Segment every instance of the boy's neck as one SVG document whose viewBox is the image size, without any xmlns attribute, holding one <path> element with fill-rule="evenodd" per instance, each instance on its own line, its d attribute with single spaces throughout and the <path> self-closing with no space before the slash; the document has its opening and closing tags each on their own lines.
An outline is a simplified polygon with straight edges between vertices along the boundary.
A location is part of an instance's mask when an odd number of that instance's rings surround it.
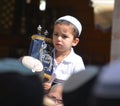
<svg viewBox="0 0 120 106">
<path fill-rule="evenodd" d="M 56 51 L 55 55 L 55 59 L 58 64 L 62 62 L 64 59 L 66 57 L 70 54 L 71 50 L 71 49 L 65 52 L 58 52 Z"/>
</svg>

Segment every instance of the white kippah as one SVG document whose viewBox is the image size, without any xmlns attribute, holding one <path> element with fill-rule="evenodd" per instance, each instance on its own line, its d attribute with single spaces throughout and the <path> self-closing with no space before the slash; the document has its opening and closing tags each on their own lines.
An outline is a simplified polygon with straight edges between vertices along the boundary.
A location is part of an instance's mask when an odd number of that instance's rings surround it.
<svg viewBox="0 0 120 106">
<path fill-rule="evenodd" d="M 65 20 L 71 23 L 77 28 L 79 33 L 78 38 L 80 35 L 82 30 L 82 26 L 80 22 L 78 21 L 79 20 L 74 17 L 69 15 L 67 15 L 62 17 L 61 17 L 56 20 L 56 22 L 60 20 Z"/>
</svg>

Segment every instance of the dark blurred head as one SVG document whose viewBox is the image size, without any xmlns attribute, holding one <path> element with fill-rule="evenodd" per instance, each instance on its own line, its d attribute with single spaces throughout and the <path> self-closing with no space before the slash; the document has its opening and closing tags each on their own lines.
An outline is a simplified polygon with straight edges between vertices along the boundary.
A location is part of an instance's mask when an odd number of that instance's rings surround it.
<svg viewBox="0 0 120 106">
<path fill-rule="evenodd" d="M 4 59 L 0 60 L 0 106 L 42 106 L 43 98 L 43 90 L 41 81 L 40 77 L 36 74 L 34 73 L 30 70 L 25 67 L 16 59 L 12 59 L 8 58 L 10 59 Z"/>
<path fill-rule="evenodd" d="M 112 62 L 111 63 L 106 65 L 102 68 L 101 72 L 98 77 L 95 83 L 93 90 L 93 98 L 94 96 L 93 103 L 94 105 L 91 106 L 120 106 L 120 60 L 117 60 Z"/>
<path fill-rule="evenodd" d="M 63 93 L 63 100 L 64 106 L 87 106 L 87 104 L 88 104 L 91 97 L 91 90 L 95 80 L 98 73 L 98 67 L 94 66 L 87 66 L 85 70 L 72 75 L 64 84 Z"/>
</svg>

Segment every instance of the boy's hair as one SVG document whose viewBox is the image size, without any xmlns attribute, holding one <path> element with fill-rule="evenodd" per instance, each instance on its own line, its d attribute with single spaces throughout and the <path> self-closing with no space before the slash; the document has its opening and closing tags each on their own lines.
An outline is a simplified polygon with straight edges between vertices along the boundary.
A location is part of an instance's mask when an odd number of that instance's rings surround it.
<svg viewBox="0 0 120 106">
<path fill-rule="evenodd" d="M 77 28 L 75 27 L 76 26 L 71 23 L 65 20 L 59 20 L 54 23 L 56 24 L 62 24 L 71 25 L 73 28 L 73 32 L 74 38 L 78 38 L 79 37 L 79 33 Z"/>
</svg>

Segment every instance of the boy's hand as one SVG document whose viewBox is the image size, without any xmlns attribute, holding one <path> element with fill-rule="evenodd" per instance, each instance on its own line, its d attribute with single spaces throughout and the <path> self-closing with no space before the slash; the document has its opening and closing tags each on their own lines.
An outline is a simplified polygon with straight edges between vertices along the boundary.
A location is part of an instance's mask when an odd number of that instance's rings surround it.
<svg viewBox="0 0 120 106">
<path fill-rule="evenodd" d="M 44 82 L 43 85 L 44 90 L 49 90 L 51 87 L 51 83 L 47 82 Z"/>
</svg>

